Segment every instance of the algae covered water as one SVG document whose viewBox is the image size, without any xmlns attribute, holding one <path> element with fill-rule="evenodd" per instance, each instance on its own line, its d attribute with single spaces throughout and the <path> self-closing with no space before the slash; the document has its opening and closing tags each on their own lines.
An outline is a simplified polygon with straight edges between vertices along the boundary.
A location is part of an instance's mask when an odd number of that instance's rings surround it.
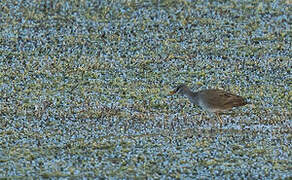
<svg viewBox="0 0 292 180">
<path fill-rule="evenodd" d="M 1 1 L 0 38 L 0 178 L 39 178 L 62 179 L 78 178 L 138 179 L 291 179 L 291 11 L 292 6 L 288 1 L 167 1 Z M 169 96 L 169 92 L 180 83 L 185 83 L 194 90 L 218 88 L 233 92 L 248 99 L 253 104 L 239 108 L 222 115 L 224 126 L 220 127 L 216 117 L 189 103 L 187 99 L 177 96 Z"/>
</svg>

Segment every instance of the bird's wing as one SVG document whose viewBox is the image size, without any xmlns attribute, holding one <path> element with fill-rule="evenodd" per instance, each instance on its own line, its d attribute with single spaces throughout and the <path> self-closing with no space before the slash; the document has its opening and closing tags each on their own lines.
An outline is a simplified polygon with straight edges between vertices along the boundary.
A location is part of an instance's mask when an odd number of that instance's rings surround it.
<svg viewBox="0 0 292 180">
<path fill-rule="evenodd" d="M 237 95 L 231 94 L 233 93 L 226 92 L 222 90 L 215 89 L 211 89 L 209 90 L 205 90 L 198 92 L 200 93 L 202 98 L 204 98 L 204 101 L 208 103 L 208 105 L 214 108 L 219 109 L 230 109 L 233 107 L 242 106 L 246 104 L 246 101 L 241 97 Z"/>
</svg>

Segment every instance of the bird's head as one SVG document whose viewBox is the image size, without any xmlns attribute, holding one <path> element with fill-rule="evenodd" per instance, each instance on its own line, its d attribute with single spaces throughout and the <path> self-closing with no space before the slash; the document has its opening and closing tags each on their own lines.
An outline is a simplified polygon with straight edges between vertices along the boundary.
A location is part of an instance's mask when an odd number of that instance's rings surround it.
<svg viewBox="0 0 292 180">
<path fill-rule="evenodd" d="M 186 94 L 185 93 L 188 89 L 188 87 L 184 84 L 182 84 L 178 86 L 177 85 L 176 89 L 170 92 L 170 95 L 172 95 L 176 93 L 182 94 Z"/>
</svg>

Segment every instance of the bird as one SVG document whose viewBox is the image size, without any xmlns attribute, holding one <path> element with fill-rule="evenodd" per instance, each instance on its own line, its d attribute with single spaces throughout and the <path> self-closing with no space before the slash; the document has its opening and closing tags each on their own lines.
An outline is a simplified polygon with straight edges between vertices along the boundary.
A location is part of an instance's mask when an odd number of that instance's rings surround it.
<svg viewBox="0 0 292 180">
<path fill-rule="evenodd" d="M 188 86 L 184 84 L 181 84 L 175 88 L 176 89 L 172 91 L 171 90 L 170 95 L 172 95 L 176 93 L 186 96 L 192 103 L 200 107 L 204 110 L 208 112 L 214 113 L 219 120 L 222 127 L 223 122 L 220 116 L 220 113 L 230 110 L 234 107 L 245 106 L 243 105 L 250 104 L 250 103 L 246 101 L 246 99 L 238 95 L 233 94 L 225 91 L 224 90 L 214 89 L 207 89 L 195 92 L 192 92 Z"/>
</svg>

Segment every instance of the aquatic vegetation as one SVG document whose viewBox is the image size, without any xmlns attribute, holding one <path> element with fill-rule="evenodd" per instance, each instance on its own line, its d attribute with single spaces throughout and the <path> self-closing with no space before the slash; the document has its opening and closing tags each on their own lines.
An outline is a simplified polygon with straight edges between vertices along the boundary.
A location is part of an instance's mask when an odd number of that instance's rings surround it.
<svg viewBox="0 0 292 180">
<path fill-rule="evenodd" d="M 291 29 L 289 22 L 291 5 L 285 1 L 201 1 L 175 0 L 155 1 L 60 1 L 1 1 L 0 40 L 0 178 L 40 177 L 47 178 L 78 178 L 82 177 L 119 178 L 148 178 L 152 179 L 175 178 L 193 178 L 210 179 L 216 177 L 227 178 L 274 179 L 291 177 Z M 201 110 L 189 103 L 187 99 L 168 96 L 169 91 L 181 83 L 188 84 L 192 89 L 221 88 L 247 98 L 253 105 L 240 108 L 224 116 L 225 125 L 220 129 L 213 115 L 205 114 L 200 122 Z"/>
</svg>

